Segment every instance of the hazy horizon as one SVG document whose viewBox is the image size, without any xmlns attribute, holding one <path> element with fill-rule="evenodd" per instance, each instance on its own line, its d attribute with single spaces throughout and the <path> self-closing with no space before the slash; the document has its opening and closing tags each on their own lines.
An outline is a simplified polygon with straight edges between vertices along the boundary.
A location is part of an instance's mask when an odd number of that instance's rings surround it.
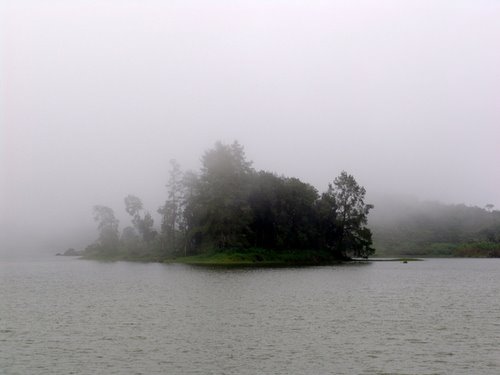
<svg viewBox="0 0 500 375">
<path fill-rule="evenodd" d="M 95 227 L 90 210 L 95 203 L 112 207 L 123 221 L 125 217 L 123 198 L 132 193 L 143 199 L 146 208 L 154 213 L 165 198 L 169 159 L 176 158 L 184 170 L 199 170 L 201 155 L 216 142 L 240 141 L 255 168 L 299 178 L 322 190 L 343 170 L 355 176 L 371 197 L 396 194 L 449 203 L 500 207 L 500 19 L 500 3 L 492 1 L 292 1 L 169 1 L 74 1 L 70 3 L 54 0 L 42 2 L 24 0 L 1 2 L 1 104 L 1 182 L 0 253 L 35 247 L 57 251 L 82 246 Z"/>
</svg>

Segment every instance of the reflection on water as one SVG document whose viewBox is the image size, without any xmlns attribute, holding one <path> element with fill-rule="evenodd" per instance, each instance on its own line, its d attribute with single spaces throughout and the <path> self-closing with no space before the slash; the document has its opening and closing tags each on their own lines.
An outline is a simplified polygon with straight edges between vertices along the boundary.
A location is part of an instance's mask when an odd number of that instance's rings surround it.
<svg viewBox="0 0 500 375">
<path fill-rule="evenodd" d="M 500 368 L 500 260 L 431 260 L 407 263 L 385 262 L 306 268 L 225 269 L 153 264 L 103 263 L 64 258 L 43 261 L 0 262 L 0 374 L 7 374 L 292 374 L 499 374 Z"/>
</svg>

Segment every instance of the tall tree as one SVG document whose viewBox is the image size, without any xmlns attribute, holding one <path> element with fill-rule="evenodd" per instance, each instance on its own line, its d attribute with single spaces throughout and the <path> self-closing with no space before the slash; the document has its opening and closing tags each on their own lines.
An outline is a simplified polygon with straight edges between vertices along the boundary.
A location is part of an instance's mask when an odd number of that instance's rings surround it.
<svg viewBox="0 0 500 375">
<path fill-rule="evenodd" d="M 206 152 L 202 159 L 201 175 L 198 181 L 198 186 L 193 190 L 196 194 L 192 197 L 194 201 L 191 206 L 196 209 L 196 214 L 199 215 L 195 227 L 191 227 L 190 230 L 197 233 L 202 242 L 216 248 L 240 247 L 248 244 L 249 225 L 251 218 L 251 214 L 248 203 L 248 196 L 249 178 L 252 172 L 251 163 L 246 160 L 243 148 L 238 142 L 228 145 L 217 142 L 214 148 Z"/>
<path fill-rule="evenodd" d="M 168 195 L 165 204 L 157 210 L 162 216 L 162 225 L 161 229 L 163 249 L 165 250 L 165 247 L 170 250 L 174 250 L 177 246 L 177 242 L 176 233 L 180 230 L 183 225 L 182 220 L 183 219 L 182 215 L 184 203 L 183 197 L 184 193 L 183 174 L 179 164 L 174 158 L 170 162 L 169 178 L 167 183 Z"/>
<path fill-rule="evenodd" d="M 140 221 L 138 227 L 139 227 L 139 231 L 142 235 L 143 239 L 146 243 L 148 243 L 154 239 L 156 237 L 157 233 L 154 229 L 154 221 L 150 213 L 149 212 L 145 212 L 144 216 Z"/>
<path fill-rule="evenodd" d="M 98 222 L 99 237 L 98 242 L 101 248 L 101 251 L 109 253 L 115 252 L 118 248 L 119 241 L 118 228 L 119 222 L 116 218 L 112 209 L 106 206 L 98 205 L 93 207 L 94 220 Z"/>
<path fill-rule="evenodd" d="M 183 234 L 183 242 L 181 247 L 185 254 L 198 250 L 202 242 L 204 232 L 202 223 L 205 216 L 204 212 L 206 211 L 202 200 L 203 197 L 200 190 L 201 186 L 200 179 L 198 175 L 190 170 L 184 173 L 182 182 L 184 187 L 182 202 L 183 209 L 180 229 Z"/>
<path fill-rule="evenodd" d="M 350 256 L 363 257 L 367 257 L 373 254 L 371 231 L 367 227 L 367 215 L 374 205 L 365 204 L 364 200 L 366 192 L 365 188 L 359 185 L 352 175 L 348 175 L 344 170 L 329 186 L 327 192 L 323 194 L 321 200 L 318 204 L 323 217 L 322 224 L 331 232 L 326 234 L 327 246 L 337 253 L 337 256 L 346 257 Z"/>
<path fill-rule="evenodd" d="M 154 238 L 156 233 L 153 228 L 154 222 L 152 217 L 148 211 L 144 212 L 143 207 L 142 201 L 137 197 L 133 195 L 129 195 L 124 198 L 125 205 L 125 209 L 128 214 L 132 216 L 132 223 L 145 242 L 149 242 Z M 142 213 L 144 213 L 144 217 L 140 217 Z"/>
</svg>

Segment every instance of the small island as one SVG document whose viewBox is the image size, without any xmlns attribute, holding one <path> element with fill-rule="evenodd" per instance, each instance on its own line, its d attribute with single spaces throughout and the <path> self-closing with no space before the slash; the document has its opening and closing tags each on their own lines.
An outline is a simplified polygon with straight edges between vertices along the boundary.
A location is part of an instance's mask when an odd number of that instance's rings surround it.
<svg viewBox="0 0 500 375">
<path fill-rule="evenodd" d="M 375 253 L 372 244 L 372 233 L 367 226 L 367 217 L 373 206 L 364 202 L 366 190 L 357 183 L 353 175 L 343 172 L 320 194 L 315 187 L 296 178 L 281 176 L 271 172 L 255 170 L 245 156 L 243 148 L 237 141 L 229 145 L 217 142 L 214 147 L 203 154 L 201 170 L 197 173 L 183 172 L 176 160 L 171 160 L 165 202 L 158 210 L 162 218 L 160 226 L 156 230 L 151 213 L 145 209 L 140 198 L 129 194 L 124 200 L 125 211 L 131 216 L 132 226 L 124 227 L 120 234 L 118 221 L 112 208 L 101 205 L 93 206 L 94 218 L 98 225 L 99 236 L 96 242 L 87 247 L 81 255 L 87 259 L 172 262 L 211 265 L 315 265 L 330 264 L 357 258 L 367 258 Z"/>
<path fill-rule="evenodd" d="M 388 200 L 377 203 L 379 209 L 371 216 L 368 228 L 368 216 L 374 205 L 365 203 L 366 190 L 348 172 L 341 172 L 321 194 L 314 186 L 296 178 L 254 169 L 251 162 L 247 161 L 243 147 L 237 142 L 228 145 L 218 142 L 201 156 L 201 170 L 183 172 L 178 162 L 171 159 L 164 202 L 157 210 L 162 220 L 156 227 L 153 217 L 136 195 L 129 195 L 124 198 L 124 208 L 132 223 L 121 230 L 113 209 L 103 205 L 93 206 L 93 212 L 99 235 L 96 241 L 79 252 L 71 248 L 59 255 L 80 256 L 87 259 L 182 263 L 202 265 L 243 265 L 247 266 L 320 265 L 363 259 L 373 256 L 377 247 L 377 257 L 403 259 L 427 257 L 500 257 L 500 212 L 489 205 L 483 208 L 460 205 L 448 205 L 437 202 L 401 201 L 392 202 Z"/>
</svg>

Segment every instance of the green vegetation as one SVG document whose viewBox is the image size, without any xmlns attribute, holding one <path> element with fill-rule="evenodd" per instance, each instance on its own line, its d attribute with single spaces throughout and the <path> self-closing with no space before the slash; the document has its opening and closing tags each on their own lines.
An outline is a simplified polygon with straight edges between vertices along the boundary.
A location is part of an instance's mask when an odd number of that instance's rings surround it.
<svg viewBox="0 0 500 375">
<path fill-rule="evenodd" d="M 195 264 L 240 264 L 244 265 L 289 264 L 323 264 L 358 257 L 367 258 L 374 253 L 370 231 L 367 226 L 367 215 L 374 206 L 364 203 L 365 189 L 357 184 L 353 176 L 343 172 L 330 184 L 327 190 L 321 194 L 311 185 L 294 178 L 283 177 L 269 172 L 254 170 L 245 157 L 243 148 L 238 142 L 228 145 L 216 143 L 214 148 L 205 152 L 202 158 L 202 166 L 199 173 L 182 173 L 178 162 L 171 161 L 166 202 L 157 210 L 162 216 L 161 227 L 156 231 L 151 214 L 144 209 L 142 202 L 138 197 L 129 194 L 124 200 L 126 212 L 131 216 L 133 226 L 124 228 L 120 236 L 117 220 L 112 209 L 104 206 L 94 206 L 94 217 L 98 224 L 99 239 L 85 250 L 84 257 L 93 259 L 171 261 Z"/>
<path fill-rule="evenodd" d="M 461 205 L 448 205 L 432 202 L 414 202 L 404 207 L 400 205 L 398 213 L 387 216 L 383 220 L 375 218 L 371 224 L 373 229 L 375 246 L 376 244 L 378 256 L 406 256 L 429 257 L 500 257 L 500 211 L 494 210 L 492 205 L 488 205 L 484 208 Z"/>
<path fill-rule="evenodd" d="M 295 265 L 317 265 L 338 263 L 339 259 L 334 258 L 331 254 L 326 251 L 298 251 L 278 252 L 267 249 L 228 249 L 226 250 L 200 254 L 191 256 L 171 258 L 166 260 L 166 262 L 171 262 L 195 265 L 228 266 L 266 266 Z"/>
</svg>

